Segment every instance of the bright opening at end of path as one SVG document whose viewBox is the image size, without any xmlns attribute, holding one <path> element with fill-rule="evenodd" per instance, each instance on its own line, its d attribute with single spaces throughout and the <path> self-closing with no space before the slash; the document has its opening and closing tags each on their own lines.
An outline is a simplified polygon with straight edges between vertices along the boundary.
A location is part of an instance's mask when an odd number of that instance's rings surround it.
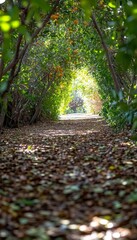
<svg viewBox="0 0 137 240">
<path fill-rule="evenodd" d="M 0 0 L 0 4 L 4 3 L 6 1 L 4 0 Z"/>
<path fill-rule="evenodd" d="M 85 119 L 98 118 L 102 118 L 98 115 L 95 115 L 91 113 L 72 113 L 70 114 L 62 115 L 60 116 L 60 120 L 72 120 Z"/>
</svg>

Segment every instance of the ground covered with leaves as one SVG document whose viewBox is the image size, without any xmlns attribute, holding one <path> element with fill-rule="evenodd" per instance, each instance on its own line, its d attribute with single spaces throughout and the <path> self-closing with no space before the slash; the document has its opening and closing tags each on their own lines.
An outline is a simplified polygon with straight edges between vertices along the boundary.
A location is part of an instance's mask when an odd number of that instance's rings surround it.
<svg viewBox="0 0 137 240">
<path fill-rule="evenodd" d="M 8 129 L 1 135 L 0 146 L 0 239 L 13 240 L 21 239 L 24 240 L 86 240 L 120 240 L 137 239 L 137 147 L 129 138 L 129 133 L 125 132 L 117 133 L 110 129 L 100 117 L 82 120 L 67 120 L 49 123 L 42 123 L 32 126 L 23 127 L 19 129 Z"/>
</svg>

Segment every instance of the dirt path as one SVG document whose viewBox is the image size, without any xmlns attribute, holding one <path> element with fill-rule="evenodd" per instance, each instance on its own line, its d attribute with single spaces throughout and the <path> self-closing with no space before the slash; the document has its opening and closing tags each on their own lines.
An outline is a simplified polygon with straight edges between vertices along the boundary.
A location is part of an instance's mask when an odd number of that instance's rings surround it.
<svg viewBox="0 0 137 240">
<path fill-rule="evenodd" d="M 111 240 L 116 239 L 123 240 L 131 239 L 137 240 L 137 148 L 128 138 L 128 133 L 121 133 L 117 134 L 112 131 L 101 118 L 95 117 L 91 119 L 63 120 L 56 123 L 42 123 L 38 125 L 23 127 L 19 129 L 6 130 L 1 136 L 0 147 L 1 152 L 0 159 L 0 239 L 13 240 L 21 239 L 24 240 L 50 240 L 54 239 L 59 240 Z"/>
</svg>

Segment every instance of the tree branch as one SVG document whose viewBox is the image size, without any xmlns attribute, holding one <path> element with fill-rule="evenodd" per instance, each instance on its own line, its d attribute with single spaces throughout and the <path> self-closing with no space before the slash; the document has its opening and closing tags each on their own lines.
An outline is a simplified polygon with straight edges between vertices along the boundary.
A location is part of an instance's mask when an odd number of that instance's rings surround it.
<svg viewBox="0 0 137 240">
<path fill-rule="evenodd" d="M 33 34 L 31 38 L 31 40 L 28 44 L 27 42 L 26 44 L 22 50 L 20 52 L 18 56 L 18 58 L 15 58 L 14 56 L 14 58 L 5 69 L 4 68 L 3 75 L 4 75 L 16 65 L 17 65 L 21 57 L 22 58 L 24 56 L 28 47 L 33 41 L 41 31 L 46 25 L 49 21 L 51 16 L 56 10 L 56 9 L 60 2 L 60 0 L 57 0 L 56 3 L 49 14 L 47 15 L 46 15 L 45 19 L 44 19 L 42 24 L 41 27 L 37 28 Z"/>
<path fill-rule="evenodd" d="M 121 89 L 120 84 L 118 80 L 118 78 L 114 68 L 113 63 L 111 58 L 111 54 L 110 54 L 107 46 L 104 40 L 104 37 L 102 32 L 96 20 L 95 14 L 93 13 L 92 12 L 92 16 L 91 16 L 94 28 L 95 28 L 100 38 L 101 42 L 101 43 L 106 54 L 106 56 L 108 63 L 111 74 L 114 82 L 115 90 L 118 91 Z"/>
</svg>

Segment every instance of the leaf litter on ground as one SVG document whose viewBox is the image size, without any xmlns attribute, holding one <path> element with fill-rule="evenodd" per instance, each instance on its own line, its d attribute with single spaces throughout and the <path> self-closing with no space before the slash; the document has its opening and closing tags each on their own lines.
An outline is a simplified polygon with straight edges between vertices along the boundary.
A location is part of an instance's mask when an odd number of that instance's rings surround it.
<svg viewBox="0 0 137 240">
<path fill-rule="evenodd" d="M 114 133 L 101 118 L 91 119 L 72 120 L 47 123 L 40 123 L 33 126 L 28 126 L 17 129 L 6 129 L 0 140 L 0 168 L 1 172 L 0 177 L 0 239 L 13 240 L 21 239 L 24 240 L 50 240 L 54 239 L 59 240 L 101 240 L 108 239 L 137 240 L 137 147 L 129 138 L 129 134 L 127 131 L 118 133 Z"/>
</svg>

